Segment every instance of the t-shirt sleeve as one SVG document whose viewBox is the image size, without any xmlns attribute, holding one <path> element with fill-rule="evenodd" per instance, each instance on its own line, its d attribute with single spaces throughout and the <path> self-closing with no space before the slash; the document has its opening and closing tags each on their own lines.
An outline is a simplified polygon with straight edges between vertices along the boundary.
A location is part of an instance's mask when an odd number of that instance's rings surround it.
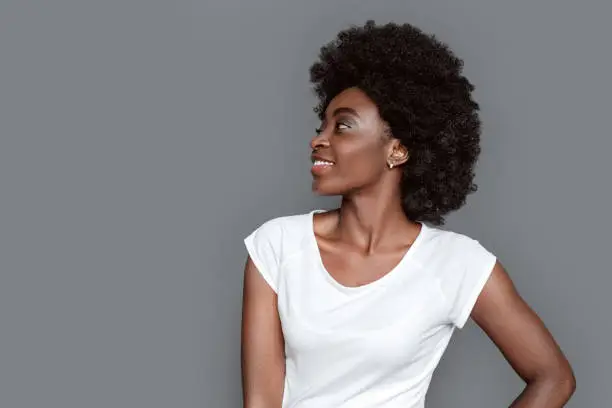
<svg viewBox="0 0 612 408">
<path fill-rule="evenodd" d="M 462 243 L 458 256 L 457 268 L 453 268 L 454 270 L 447 287 L 450 294 L 450 319 L 455 326 L 460 329 L 464 327 L 473 309 L 478 298 L 490 276 L 497 259 L 495 255 L 485 248 L 476 240 L 467 237 Z"/>
<path fill-rule="evenodd" d="M 273 219 L 264 223 L 248 235 L 244 240 L 245 245 L 249 255 L 259 272 L 274 292 L 278 293 L 278 278 L 281 261 L 282 230 L 280 219 Z"/>
</svg>

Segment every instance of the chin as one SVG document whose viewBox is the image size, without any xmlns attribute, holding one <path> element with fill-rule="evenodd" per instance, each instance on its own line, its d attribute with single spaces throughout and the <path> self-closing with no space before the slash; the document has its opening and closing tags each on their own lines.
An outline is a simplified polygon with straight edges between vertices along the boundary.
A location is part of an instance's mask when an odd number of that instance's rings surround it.
<svg viewBox="0 0 612 408">
<path fill-rule="evenodd" d="M 329 184 L 331 183 L 326 183 L 315 179 L 312 183 L 312 189 L 311 187 L 313 193 L 319 196 L 331 196 L 342 195 L 345 193 L 346 189 L 339 187 L 341 186 L 334 186 Z"/>
</svg>

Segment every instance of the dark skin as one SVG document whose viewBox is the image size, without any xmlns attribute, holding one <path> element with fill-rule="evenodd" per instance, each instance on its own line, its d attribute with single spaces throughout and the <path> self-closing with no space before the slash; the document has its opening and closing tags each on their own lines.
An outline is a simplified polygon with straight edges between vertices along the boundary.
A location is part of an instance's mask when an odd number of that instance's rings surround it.
<svg viewBox="0 0 612 408">
<path fill-rule="evenodd" d="M 392 137 L 375 104 L 360 89 L 350 88 L 337 95 L 329 105 L 318 135 L 311 140 L 314 157 L 334 162 L 329 166 L 314 166 L 312 190 L 319 195 L 340 195 L 344 198 L 338 210 L 314 215 L 314 229 L 324 266 L 337 282 L 345 286 L 359 286 L 370 283 L 382 277 L 396 265 L 420 232 L 420 224 L 407 219 L 401 207 L 399 185 L 401 174 L 400 166 L 409 164 L 410 152 L 396 139 Z M 514 370 L 526 383 L 525 390 L 511 403 L 510 408 L 555 408 L 564 406 L 575 390 L 575 380 L 571 367 L 556 342 L 539 317 L 521 297 L 501 263 L 497 262 L 472 311 L 471 318 L 494 343 Z M 243 399 L 245 408 L 281 408 L 284 382 L 284 342 L 277 307 L 276 295 L 263 279 L 249 257 L 246 264 L 243 300 L 242 345 Z"/>
</svg>

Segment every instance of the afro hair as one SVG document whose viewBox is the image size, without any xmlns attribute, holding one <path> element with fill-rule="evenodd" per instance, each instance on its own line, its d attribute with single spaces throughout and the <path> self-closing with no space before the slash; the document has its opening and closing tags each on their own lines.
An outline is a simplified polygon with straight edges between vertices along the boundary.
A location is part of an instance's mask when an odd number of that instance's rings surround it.
<svg viewBox="0 0 612 408">
<path fill-rule="evenodd" d="M 462 75 L 463 63 L 448 47 L 433 35 L 428 35 L 412 25 L 391 23 L 380 26 L 370 20 L 362 27 L 353 26 L 340 32 L 335 39 L 321 48 L 319 58 L 310 68 L 310 78 L 319 101 L 314 110 L 322 120 L 326 109 L 333 98 L 347 88 L 358 87 L 377 105 L 381 118 L 388 124 L 393 137 L 397 138 L 409 150 L 410 158 L 402 167 L 401 189 L 403 210 L 409 219 L 440 225 L 445 224 L 444 215 L 463 206 L 468 195 L 478 189 L 473 182 L 475 165 L 480 153 L 480 120 L 478 116 L 479 106 L 472 98 L 473 85 Z"/>
</svg>

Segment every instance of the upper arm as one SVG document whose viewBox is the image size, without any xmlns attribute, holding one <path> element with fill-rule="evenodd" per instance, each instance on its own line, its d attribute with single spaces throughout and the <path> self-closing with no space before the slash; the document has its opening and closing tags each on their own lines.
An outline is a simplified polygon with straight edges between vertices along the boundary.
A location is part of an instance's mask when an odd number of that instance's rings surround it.
<svg viewBox="0 0 612 408">
<path fill-rule="evenodd" d="M 277 295 L 259 272 L 252 259 L 248 257 L 244 272 L 241 342 L 243 394 L 244 407 L 255 408 L 281 407 L 285 372 L 284 347 L 284 341 L 277 306 Z"/>
<path fill-rule="evenodd" d="M 556 378 L 561 381 L 568 381 L 573 382 L 573 373 L 568 362 L 551 334 L 538 316 L 521 297 L 501 263 L 496 262 L 477 300 L 471 313 L 471 317 L 477 324 L 491 339 L 506 358 L 515 371 L 526 381 L 541 377 Z"/>
</svg>

